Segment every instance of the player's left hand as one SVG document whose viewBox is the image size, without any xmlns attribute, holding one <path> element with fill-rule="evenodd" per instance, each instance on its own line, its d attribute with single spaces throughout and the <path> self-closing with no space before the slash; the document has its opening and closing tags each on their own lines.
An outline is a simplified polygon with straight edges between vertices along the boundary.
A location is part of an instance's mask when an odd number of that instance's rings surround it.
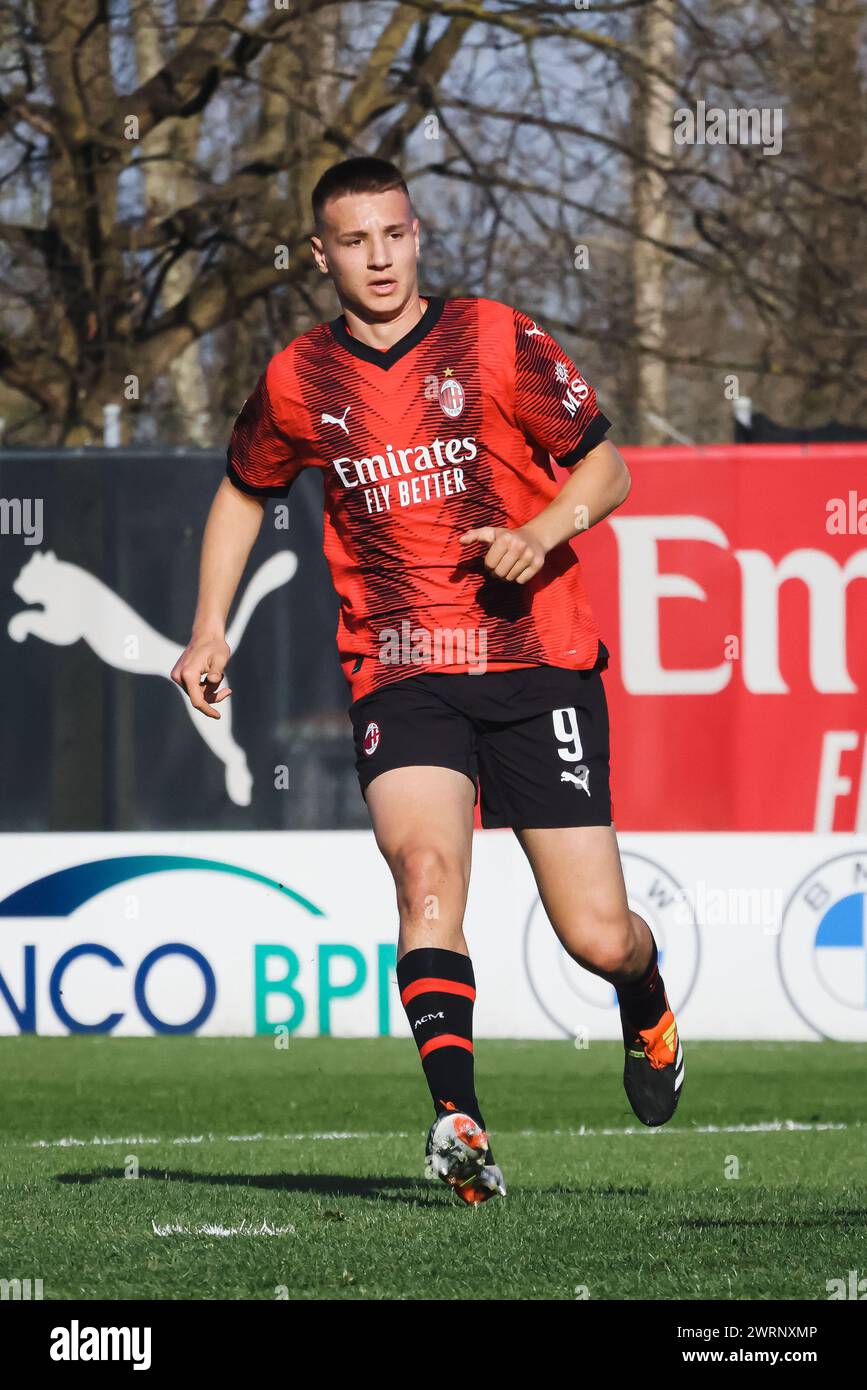
<svg viewBox="0 0 867 1390">
<path fill-rule="evenodd" d="M 481 541 L 489 547 L 485 555 L 485 565 L 496 577 L 521 584 L 526 583 L 536 575 L 544 563 L 547 552 L 539 538 L 527 527 L 509 528 L 487 526 L 471 530 L 458 537 L 462 546 Z"/>
</svg>

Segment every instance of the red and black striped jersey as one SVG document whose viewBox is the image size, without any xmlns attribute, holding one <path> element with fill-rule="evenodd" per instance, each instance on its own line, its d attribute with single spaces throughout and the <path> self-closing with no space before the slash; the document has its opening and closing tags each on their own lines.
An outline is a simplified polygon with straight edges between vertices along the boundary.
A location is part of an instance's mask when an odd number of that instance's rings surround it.
<svg viewBox="0 0 867 1390">
<path fill-rule="evenodd" d="M 457 672 L 510 669 L 542 664 L 585 670 L 596 663 L 599 641 L 572 542 L 553 549 L 539 573 L 524 586 L 492 577 L 483 566 L 486 545 L 461 546 L 459 536 L 480 526 L 519 527 L 549 505 L 561 486 L 551 460 L 570 467 L 601 441 L 610 425 L 597 406 L 595 392 L 556 342 L 530 318 L 502 303 L 482 298 L 430 299 L 417 325 L 389 349 L 380 351 L 352 337 L 342 316 L 302 334 L 272 359 L 235 423 L 228 454 L 228 475 L 240 489 L 258 495 L 283 497 L 303 467 L 320 468 L 324 481 L 325 515 L 324 549 L 340 604 L 337 639 L 340 659 L 354 698 L 420 671 Z"/>
</svg>

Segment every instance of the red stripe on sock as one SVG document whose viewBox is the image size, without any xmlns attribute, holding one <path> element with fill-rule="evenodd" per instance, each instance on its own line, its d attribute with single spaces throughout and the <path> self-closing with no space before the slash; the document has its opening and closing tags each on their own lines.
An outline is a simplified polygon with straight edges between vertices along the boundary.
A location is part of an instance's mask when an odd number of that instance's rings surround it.
<svg viewBox="0 0 867 1390">
<path fill-rule="evenodd" d="M 473 1046 L 471 1040 L 452 1034 L 441 1034 L 430 1039 L 419 1048 L 419 1055 L 422 1060 L 431 1052 L 444 1047 L 453 1046 L 460 1047 L 472 1052 Z"/>
<path fill-rule="evenodd" d="M 476 996 L 476 992 L 473 986 L 455 981 L 433 977 L 426 977 L 415 980 L 408 985 L 401 994 L 401 1001 L 404 1006 L 420 994 L 434 992 L 438 992 L 462 996 L 474 1001 Z"/>
</svg>

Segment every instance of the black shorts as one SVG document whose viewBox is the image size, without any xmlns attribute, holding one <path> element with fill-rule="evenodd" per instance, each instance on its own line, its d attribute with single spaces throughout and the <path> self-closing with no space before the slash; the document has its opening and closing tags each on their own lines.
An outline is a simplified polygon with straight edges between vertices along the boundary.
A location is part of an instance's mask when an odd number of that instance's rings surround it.
<svg viewBox="0 0 867 1390">
<path fill-rule="evenodd" d="M 607 662 L 608 653 L 600 642 L 600 655 L 593 669 L 577 671 L 548 666 L 479 674 L 418 673 L 375 691 L 350 705 L 361 794 L 381 772 L 407 766 L 441 766 L 464 773 L 481 793 L 481 819 L 483 827 L 523 829 L 611 824 L 608 712 L 601 672 Z"/>
</svg>

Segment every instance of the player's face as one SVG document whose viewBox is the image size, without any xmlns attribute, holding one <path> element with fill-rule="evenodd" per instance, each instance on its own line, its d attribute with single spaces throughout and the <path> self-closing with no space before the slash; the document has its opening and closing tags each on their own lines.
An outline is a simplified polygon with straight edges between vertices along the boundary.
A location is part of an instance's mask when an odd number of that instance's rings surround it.
<svg viewBox="0 0 867 1390">
<path fill-rule="evenodd" d="M 419 221 L 414 216 L 408 197 L 400 189 L 377 193 L 351 194 L 329 200 L 322 211 L 319 234 L 312 238 L 313 254 L 320 271 L 331 276 L 341 303 L 366 318 L 386 321 L 399 315 L 417 292 L 417 260 L 419 252 Z"/>
</svg>

